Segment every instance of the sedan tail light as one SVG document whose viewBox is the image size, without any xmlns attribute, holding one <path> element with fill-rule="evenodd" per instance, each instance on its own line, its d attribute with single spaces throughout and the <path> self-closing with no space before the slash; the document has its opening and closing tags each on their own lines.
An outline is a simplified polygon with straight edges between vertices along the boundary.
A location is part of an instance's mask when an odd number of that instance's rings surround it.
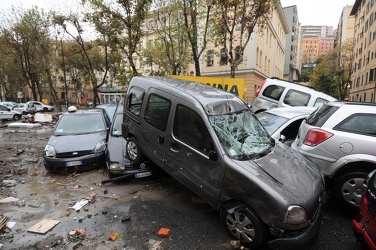
<svg viewBox="0 0 376 250">
<path fill-rule="evenodd" d="M 305 138 L 304 143 L 305 144 L 309 146 L 315 146 L 323 142 L 332 136 L 333 134 L 323 130 L 317 129 L 313 129 L 309 130 Z"/>
</svg>

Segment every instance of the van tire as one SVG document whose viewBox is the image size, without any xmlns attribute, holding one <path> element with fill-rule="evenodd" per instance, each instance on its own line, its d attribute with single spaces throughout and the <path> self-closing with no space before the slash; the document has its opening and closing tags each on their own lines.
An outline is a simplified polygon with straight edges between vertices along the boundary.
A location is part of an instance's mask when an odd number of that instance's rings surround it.
<svg viewBox="0 0 376 250">
<path fill-rule="evenodd" d="M 243 246 L 251 248 L 256 248 L 261 246 L 265 244 L 268 234 L 265 226 L 261 220 L 257 215 L 251 208 L 244 204 L 234 209 L 230 212 L 225 212 L 222 217 L 222 221 L 229 231 L 233 238 L 240 241 Z"/>
<path fill-rule="evenodd" d="M 135 137 L 131 137 L 129 138 L 128 138 L 126 146 L 126 152 L 130 161 L 137 165 L 142 163 L 143 162 L 145 157 L 141 151 L 139 144 L 136 138 Z"/>
</svg>

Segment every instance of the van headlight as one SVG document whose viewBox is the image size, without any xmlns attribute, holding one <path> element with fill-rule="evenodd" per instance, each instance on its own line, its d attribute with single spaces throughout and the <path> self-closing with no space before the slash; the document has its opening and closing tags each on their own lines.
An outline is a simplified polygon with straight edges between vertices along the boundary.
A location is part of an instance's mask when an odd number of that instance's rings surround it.
<svg viewBox="0 0 376 250">
<path fill-rule="evenodd" d="M 284 219 L 284 223 L 292 225 L 296 225 L 303 224 L 307 223 L 307 214 L 304 208 L 301 207 L 296 205 L 293 205 L 288 208 Z"/>
<path fill-rule="evenodd" d="M 49 157 L 54 157 L 56 156 L 56 152 L 53 146 L 51 145 L 46 145 L 44 151 L 46 156 Z"/>
<path fill-rule="evenodd" d="M 104 152 L 106 148 L 106 141 L 104 140 L 99 141 L 96 145 L 95 150 L 94 148 L 94 153 L 97 153 Z"/>
</svg>

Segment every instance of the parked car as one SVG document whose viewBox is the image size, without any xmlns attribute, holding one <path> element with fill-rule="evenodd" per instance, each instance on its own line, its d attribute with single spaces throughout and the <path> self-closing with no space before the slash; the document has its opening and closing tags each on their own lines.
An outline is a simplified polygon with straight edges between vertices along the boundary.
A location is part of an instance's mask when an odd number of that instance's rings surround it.
<svg viewBox="0 0 376 250">
<path fill-rule="evenodd" d="M 0 105 L 0 120 L 12 120 L 16 121 L 21 119 L 22 115 L 20 112 L 12 110 L 10 108 L 3 105 Z"/>
<path fill-rule="evenodd" d="M 8 101 L 10 102 L 0 102 L 0 105 L 2 105 L 7 107 L 11 109 L 18 103 L 14 102 Z"/>
<path fill-rule="evenodd" d="M 317 108 L 311 107 L 283 107 L 281 108 L 276 108 L 270 109 L 266 111 L 257 113 L 256 116 L 267 131 L 275 141 L 280 141 L 289 146 L 290 146 L 297 136 L 300 125 L 304 119 L 305 119 Z"/>
<path fill-rule="evenodd" d="M 80 171 L 92 169 L 105 166 L 105 153 L 110 122 L 104 110 L 100 109 L 88 109 L 78 110 L 74 107 L 70 107 L 59 119 L 44 150 L 44 165 L 47 170 L 52 173 Z"/>
<path fill-rule="evenodd" d="M 111 122 L 112 122 L 114 114 L 115 114 L 115 111 L 117 107 L 117 103 L 102 103 L 104 104 L 99 104 L 95 107 L 97 108 L 101 108 L 105 110 Z"/>
<path fill-rule="evenodd" d="M 324 193 L 324 181 L 317 167 L 303 157 L 300 153 L 281 143 L 276 144 L 245 103 L 238 97 L 223 90 L 199 83 L 165 77 L 133 77 L 130 83 L 124 105 L 123 136 L 127 141 L 127 155 L 132 162 L 137 163 L 146 158 L 151 160 L 218 210 L 225 225 L 233 237 L 241 241 L 244 246 L 257 247 L 267 242 L 272 247 L 292 246 L 297 247 L 306 244 L 316 236 L 321 223 L 321 209 Z"/>
<path fill-rule="evenodd" d="M 273 108 L 291 106 L 299 106 L 318 107 L 322 106 L 325 102 L 329 101 L 333 101 L 337 100 L 333 97 L 318 91 L 311 87 L 310 87 L 296 83 L 290 82 L 276 78 L 267 78 L 260 86 L 255 94 L 255 97 L 251 105 L 251 110 L 255 113 L 261 112 Z"/>
<path fill-rule="evenodd" d="M 24 115 L 28 114 L 30 113 L 26 104 L 24 103 L 19 103 L 15 104 L 12 108 L 12 110 L 19 112 Z"/>
<path fill-rule="evenodd" d="M 297 150 L 317 165 L 328 179 L 332 185 L 331 189 L 335 198 L 340 202 L 342 208 L 357 209 L 361 201 L 361 196 L 365 189 L 365 181 L 369 173 L 376 168 L 376 153 L 375 149 L 376 141 L 376 104 L 353 102 L 329 102 L 310 115 L 307 120 L 302 122 L 296 139 L 292 144 L 292 148 Z"/>
<path fill-rule="evenodd" d="M 367 247 L 372 250 L 376 250 L 376 219 L 375 215 L 376 209 L 376 172 L 374 169 L 369 175 L 366 184 L 365 192 L 363 194 L 361 198 L 360 209 L 360 214 L 361 216 L 359 220 L 354 219 L 352 222 L 353 226 L 354 233 L 356 237 L 361 243 Z"/>
<path fill-rule="evenodd" d="M 41 102 L 37 101 L 28 101 L 26 104 L 30 107 L 34 106 L 35 107 L 37 112 L 50 112 L 54 111 L 54 107 L 49 105 L 47 105 Z"/>
<path fill-rule="evenodd" d="M 110 179 L 111 178 L 116 178 L 120 177 L 119 179 L 131 178 L 138 179 L 147 177 L 151 176 L 154 171 L 152 164 L 146 161 L 139 164 L 133 164 L 129 159 L 126 153 L 126 145 L 127 141 L 123 138 L 122 133 L 123 109 L 123 105 L 121 102 L 117 107 L 114 117 L 114 121 L 111 125 L 110 131 L 107 143 L 106 156 L 106 164 Z"/>
</svg>

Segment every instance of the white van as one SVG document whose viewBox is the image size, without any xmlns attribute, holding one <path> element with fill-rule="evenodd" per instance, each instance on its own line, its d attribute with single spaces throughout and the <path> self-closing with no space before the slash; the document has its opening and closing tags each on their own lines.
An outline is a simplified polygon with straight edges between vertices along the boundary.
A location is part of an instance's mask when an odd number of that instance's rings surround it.
<svg viewBox="0 0 376 250">
<path fill-rule="evenodd" d="M 320 107 L 325 103 L 329 101 L 333 101 L 338 100 L 331 96 L 318 91 L 313 88 L 302 85 L 296 83 L 290 82 L 276 78 L 269 78 L 265 79 L 255 94 L 255 98 L 251 105 L 251 109 L 255 114 L 272 108 L 291 106 L 297 106 Z"/>
<path fill-rule="evenodd" d="M 267 242 L 273 248 L 288 246 L 297 247 L 307 243 L 314 238 L 318 231 L 321 223 L 320 217 L 324 191 L 324 181 L 317 167 L 306 160 L 300 153 L 281 143 L 275 143 L 250 109 L 239 97 L 220 89 L 196 82 L 164 77 L 134 77 L 130 83 L 124 104 L 124 112 L 122 129 L 123 137 L 127 140 L 126 151 L 129 158 L 134 163 L 140 162 L 147 157 L 218 210 L 229 232 L 245 246 L 256 247 Z"/>
</svg>

